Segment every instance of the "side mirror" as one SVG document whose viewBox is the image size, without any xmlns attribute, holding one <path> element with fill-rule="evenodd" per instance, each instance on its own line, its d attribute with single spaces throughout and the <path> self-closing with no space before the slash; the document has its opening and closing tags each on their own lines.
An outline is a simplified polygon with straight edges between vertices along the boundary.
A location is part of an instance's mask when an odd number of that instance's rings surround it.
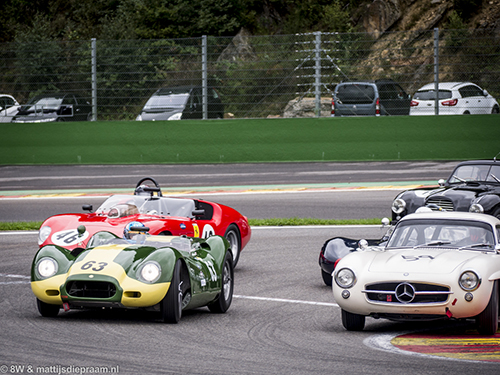
<svg viewBox="0 0 500 375">
<path fill-rule="evenodd" d="M 390 224 L 390 220 L 386 217 L 384 217 L 381 222 L 382 222 L 382 226 L 384 227 L 389 225 Z"/>
<path fill-rule="evenodd" d="M 196 217 L 201 217 L 205 215 L 205 210 L 203 209 L 197 209 L 192 211 L 192 215 Z"/>
<path fill-rule="evenodd" d="M 83 225 L 79 225 L 77 228 L 79 238 L 80 237 L 85 233 L 86 229 L 87 228 Z"/>
<path fill-rule="evenodd" d="M 443 179 L 439 179 L 438 182 L 439 186 L 444 186 L 444 185 L 446 181 Z"/>
<path fill-rule="evenodd" d="M 93 209 L 93 206 L 90 204 L 86 204 L 82 206 L 82 209 L 85 211 L 89 211 L 91 213 Z"/>
</svg>

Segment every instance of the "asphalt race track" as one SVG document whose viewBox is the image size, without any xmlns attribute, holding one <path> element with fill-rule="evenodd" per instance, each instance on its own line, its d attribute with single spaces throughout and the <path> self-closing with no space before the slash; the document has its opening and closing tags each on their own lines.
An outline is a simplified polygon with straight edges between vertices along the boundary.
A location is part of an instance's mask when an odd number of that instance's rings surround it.
<svg viewBox="0 0 500 375">
<path fill-rule="evenodd" d="M 324 374 L 385 374 L 398 375 L 479 373 L 483 375 L 498 374 L 500 369 L 500 333 L 486 339 L 491 343 L 490 356 L 472 355 L 472 349 L 482 340 L 469 322 L 399 323 L 368 318 L 365 331 L 348 333 L 342 326 L 339 309 L 332 297 L 330 289 L 323 284 L 318 265 L 319 249 L 326 239 L 339 235 L 357 238 L 379 237 L 384 230 L 378 226 L 358 227 L 253 227 L 252 239 L 243 251 L 235 273 L 235 296 L 227 314 L 211 314 L 207 308 L 186 312 L 178 325 L 161 324 L 153 312 L 110 310 L 61 312 L 57 318 L 44 318 L 39 315 L 29 282 L 31 261 L 37 249 L 37 232 L 0 233 L 0 373 L 49 374 L 78 373 L 163 374 L 277 374 L 281 375 Z M 338 200 L 327 193 L 284 193 L 277 200 L 261 192 L 258 207 L 275 200 L 274 209 L 294 204 L 300 218 L 302 210 L 312 210 L 328 194 L 348 207 L 356 201 L 368 202 L 371 192 L 346 194 Z M 454 339 L 454 345 L 463 344 L 461 349 L 449 354 L 437 351 L 436 340 Z M 31 202 L 32 206 L 51 205 L 52 199 L 29 199 L 16 202 Z M 13 203 L 7 208 L 12 215 L 17 215 L 17 206 Z M 231 195 L 224 198 L 221 194 L 219 199 L 236 200 L 243 196 Z M 390 202 L 396 191 L 388 191 L 387 198 Z M 0 206 L 16 199 L 0 200 Z M 251 206 L 252 197 L 250 193 L 246 205 Z M 379 207 L 373 211 L 379 215 Z"/>
</svg>

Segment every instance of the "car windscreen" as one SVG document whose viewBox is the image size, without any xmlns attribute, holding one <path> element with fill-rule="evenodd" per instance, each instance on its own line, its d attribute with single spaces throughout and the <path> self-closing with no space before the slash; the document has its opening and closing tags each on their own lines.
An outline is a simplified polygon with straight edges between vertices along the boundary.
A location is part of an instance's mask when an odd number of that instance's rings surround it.
<svg viewBox="0 0 500 375">
<path fill-rule="evenodd" d="M 477 249 L 483 251 L 494 250 L 495 242 L 492 227 L 486 223 L 476 221 L 462 220 L 414 219 L 401 222 L 395 228 L 387 244 L 387 249 L 392 248 L 399 248 L 406 247 L 411 248 L 429 246 Z"/>
<path fill-rule="evenodd" d="M 499 182 L 500 176 L 500 166 L 492 166 L 485 164 L 467 164 L 465 165 L 459 166 L 454 170 L 452 174 L 448 180 L 448 183 L 452 184 L 461 183 L 468 181 L 480 181 Z"/>
<path fill-rule="evenodd" d="M 418 91 L 415 93 L 413 98 L 416 100 L 435 100 L 435 90 L 421 90 L 423 91 Z M 439 95 L 438 99 L 447 99 L 452 98 L 452 91 L 450 90 L 439 90 Z"/>
<path fill-rule="evenodd" d="M 189 93 L 168 93 L 164 94 L 158 93 L 152 96 L 147 102 L 144 107 L 144 110 L 154 110 L 170 108 L 184 108 L 189 97 Z"/>
<path fill-rule="evenodd" d="M 55 96 L 53 97 L 36 97 L 29 101 L 27 105 L 22 107 L 21 112 L 29 112 L 45 110 L 58 110 L 61 105 L 63 100 L 63 96 Z"/>
<path fill-rule="evenodd" d="M 361 84 L 339 84 L 336 89 L 336 98 L 340 103 L 347 104 L 369 104 L 373 102 L 375 98 L 375 91 L 373 85 Z"/>
<path fill-rule="evenodd" d="M 109 198 L 96 210 L 96 214 L 106 216 L 110 218 L 118 218 L 137 214 L 150 215 L 171 216 L 191 218 L 193 210 L 195 209 L 195 204 L 193 200 L 189 199 L 162 197 L 143 195 L 114 195 Z"/>
</svg>

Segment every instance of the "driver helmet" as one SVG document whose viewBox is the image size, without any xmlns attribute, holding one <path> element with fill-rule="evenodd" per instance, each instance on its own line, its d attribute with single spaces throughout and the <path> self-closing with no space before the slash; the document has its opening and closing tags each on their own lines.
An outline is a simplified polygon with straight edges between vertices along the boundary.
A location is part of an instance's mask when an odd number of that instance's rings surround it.
<svg viewBox="0 0 500 375">
<path fill-rule="evenodd" d="M 125 226 L 123 234 L 124 238 L 128 240 L 133 239 L 136 235 L 141 234 L 147 234 L 147 230 L 136 230 L 137 227 L 147 228 L 146 227 L 143 223 L 136 221 L 134 221 L 129 223 Z M 132 227 L 134 227 L 134 230 L 132 230 Z"/>
<path fill-rule="evenodd" d="M 134 192 L 134 195 L 151 195 L 151 193 L 144 190 L 145 187 L 148 187 L 148 185 L 144 185 L 144 184 L 137 187 L 136 188 Z"/>
</svg>

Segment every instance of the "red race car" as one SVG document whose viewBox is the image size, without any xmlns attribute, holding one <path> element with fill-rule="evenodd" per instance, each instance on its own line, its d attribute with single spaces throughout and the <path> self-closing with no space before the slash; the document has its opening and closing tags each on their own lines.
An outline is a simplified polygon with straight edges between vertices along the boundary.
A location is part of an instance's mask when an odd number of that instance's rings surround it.
<svg viewBox="0 0 500 375">
<path fill-rule="evenodd" d="M 70 250 L 77 247 L 85 247 L 90 238 L 98 231 L 108 231 L 118 236 L 123 236 L 125 227 L 130 222 L 140 222 L 149 228 L 149 233 L 153 235 L 167 235 L 197 237 L 207 238 L 213 235 L 223 236 L 229 241 L 234 261 L 234 266 L 238 262 L 241 251 L 249 241 L 251 236 L 251 230 L 247 218 L 232 208 L 219 204 L 197 199 L 163 197 L 160 186 L 153 178 L 147 177 L 142 179 L 137 183 L 134 195 L 114 195 L 109 197 L 94 213 L 92 205 L 83 205 L 83 209 L 90 212 L 81 214 L 63 214 L 51 216 L 43 222 L 40 228 L 38 243 L 40 247 L 50 244 L 58 245 Z M 77 229 L 79 225 L 84 225 L 86 230 L 83 234 L 79 234 Z"/>
</svg>

